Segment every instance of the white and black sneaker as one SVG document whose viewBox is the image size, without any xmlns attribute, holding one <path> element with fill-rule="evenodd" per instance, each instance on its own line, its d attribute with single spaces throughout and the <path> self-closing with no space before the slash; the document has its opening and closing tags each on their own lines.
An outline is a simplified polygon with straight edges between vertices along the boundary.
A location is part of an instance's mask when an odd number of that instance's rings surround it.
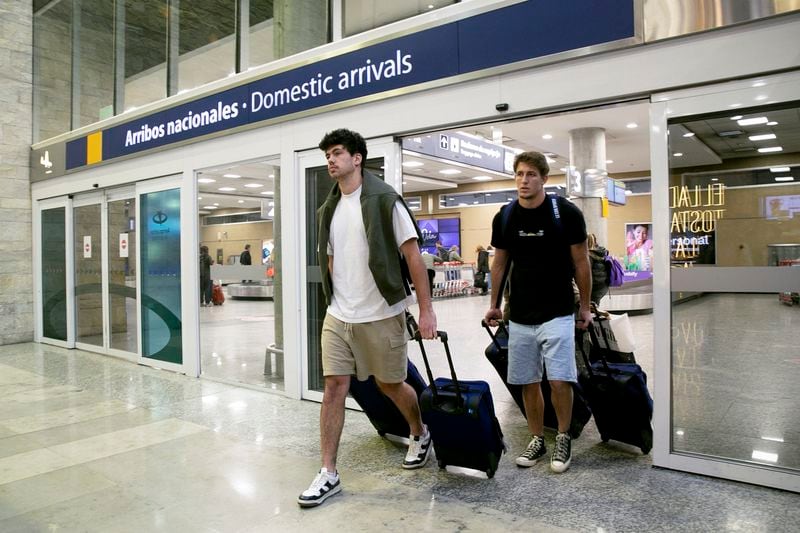
<svg viewBox="0 0 800 533">
<path fill-rule="evenodd" d="M 563 473 L 568 469 L 571 463 L 571 436 L 567 433 L 558 433 L 556 437 L 555 448 L 551 458 L 551 471 L 558 473 Z"/>
<path fill-rule="evenodd" d="M 423 435 L 419 436 L 409 436 L 409 447 L 402 466 L 405 469 L 414 469 L 424 467 L 429 458 L 431 445 L 431 436 L 427 426 L 425 426 Z"/>
<path fill-rule="evenodd" d="M 338 473 L 329 473 L 326 468 L 322 468 L 314 479 L 309 488 L 298 497 L 297 502 L 301 507 L 312 507 L 317 506 L 324 502 L 327 498 L 340 492 L 341 490 L 341 485 Z"/>
<path fill-rule="evenodd" d="M 527 468 L 535 465 L 546 453 L 546 448 L 544 438 L 541 436 L 533 436 L 525 450 L 516 458 L 515 462 L 518 466 Z"/>
</svg>

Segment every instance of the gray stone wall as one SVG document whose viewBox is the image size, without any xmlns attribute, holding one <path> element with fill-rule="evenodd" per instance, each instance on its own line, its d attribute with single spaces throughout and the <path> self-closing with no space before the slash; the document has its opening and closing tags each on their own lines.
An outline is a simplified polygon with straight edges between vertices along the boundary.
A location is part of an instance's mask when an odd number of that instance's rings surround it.
<svg viewBox="0 0 800 533">
<path fill-rule="evenodd" d="M 32 0 L 16 0 L 12 2 L 0 2 L 0 110 L 0 219 L 0 345 L 29 341 L 33 338 L 32 216 L 30 192 L 29 159 L 32 129 Z"/>
</svg>

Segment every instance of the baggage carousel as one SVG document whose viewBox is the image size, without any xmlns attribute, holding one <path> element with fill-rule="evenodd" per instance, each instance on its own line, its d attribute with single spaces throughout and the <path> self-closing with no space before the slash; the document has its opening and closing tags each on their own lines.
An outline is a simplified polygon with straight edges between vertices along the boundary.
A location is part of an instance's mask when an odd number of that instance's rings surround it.
<svg viewBox="0 0 800 533">
<path fill-rule="evenodd" d="M 273 299 L 274 289 L 272 282 L 246 282 L 244 283 L 231 283 L 226 286 L 227 296 L 233 299 Z"/>
</svg>

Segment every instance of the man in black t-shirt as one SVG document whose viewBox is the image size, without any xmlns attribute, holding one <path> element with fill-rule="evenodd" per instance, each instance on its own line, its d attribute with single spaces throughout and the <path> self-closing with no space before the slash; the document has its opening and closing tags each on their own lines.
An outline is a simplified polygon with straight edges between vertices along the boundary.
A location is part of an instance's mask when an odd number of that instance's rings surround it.
<svg viewBox="0 0 800 533">
<path fill-rule="evenodd" d="M 569 432 L 572 409 L 572 383 L 577 381 L 574 329 L 576 325 L 584 330 L 590 323 L 591 268 L 588 253 L 586 228 L 582 212 L 568 200 L 546 194 L 544 188 L 550 170 L 544 154 L 536 152 L 524 152 L 515 157 L 514 166 L 518 200 L 503 207 L 493 220 L 491 245 L 496 249 L 492 268 L 492 305 L 484 318 L 492 324 L 503 317 L 499 306 L 503 277 L 509 262 L 513 264 L 510 275 L 510 299 L 508 384 L 522 385 L 525 409 L 532 438 L 527 448 L 516 460 L 517 466 L 530 467 L 547 454 L 543 435 L 544 403 L 540 386 L 545 365 L 552 392 L 551 397 L 558 421 L 558 431 L 550 465 L 554 472 L 565 472 L 571 464 L 571 442 Z M 575 304 L 572 283 L 574 278 L 580 293 L 580 307 L 577 323 L 574 316 Z"/>
</svg>

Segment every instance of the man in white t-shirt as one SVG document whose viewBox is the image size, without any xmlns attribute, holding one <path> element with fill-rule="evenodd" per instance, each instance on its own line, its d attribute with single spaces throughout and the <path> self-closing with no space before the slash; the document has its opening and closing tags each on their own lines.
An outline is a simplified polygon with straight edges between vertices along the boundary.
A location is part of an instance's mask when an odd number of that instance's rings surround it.
<svg viewBox="0 0 800 533">
<path fill-rule="evenodd" d="M 367 156 L 366 142 L 360 134 L 344 129 L 338 129 L 327 134 L 318 145 L 325 153 L 330 175 L 336 182 L 319 211 L 319 259 L 325 296 L 328 306 L 321 334 L 322 364 L 325 383 L 320 418 L 322 467 L 308 489 L 297 498 L 301 507 L 315 507 L 342 489 L 336 466 L 337 453 L 344 421 L 346 399 L 352 374 L 362 381 L 373 375 L 380 389 L 394 402 L 409 424 L 411 431 L 409 447 L 402 466 L 407 469 L 421 468 L 428 462 L 431 445 L 430 433 L 422 421 L 416 391 L 405 382 L 407 366 L 405 316 L 410 291 L 403 272 L 403 261 L 415 286 L 420 312 L 419 329 L 423 338 L 430 339 L 436 337 L 436 318 L 433 311 L 426 268 L 419 251 L 420 234 L 412 215 L 399 194 L 387 184 L 361 168 Z"/>
</svg>

